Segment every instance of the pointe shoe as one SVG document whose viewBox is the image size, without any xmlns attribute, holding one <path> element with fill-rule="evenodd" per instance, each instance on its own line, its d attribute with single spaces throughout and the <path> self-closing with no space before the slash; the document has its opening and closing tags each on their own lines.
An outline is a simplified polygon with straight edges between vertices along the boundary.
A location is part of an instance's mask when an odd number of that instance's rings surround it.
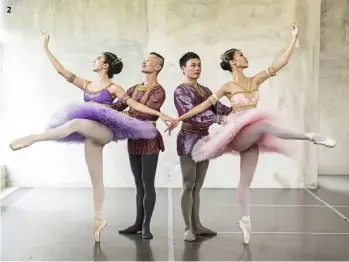
<svg viewBox="0 0 349 262">
<path fill-rule="evenodd" d="M 100 234 L 102 229 L 108 224 L 106 220 L 104 219 L 99 218 L 95 218 L 93 233 L 95 242 L 98 243 L 100 242 Z"/>
<path fill-rule="evenodd" d="M 247 222 L 247 221 L 245 222 L 241 220 L 239 220 L 238 225 L 242 231 L 244 236 L 244 240 L 243 243 L 247 245 L 248 243 L 249 245 L 250 237 L 252 230 L 251 222 Z"/>
<path fill-rule="evenodd" d="M 320 141 L 316 140 L 315 138 L 316 136 L 320 136 L 321 138 L 321 135 L 314 133 L 308 133 L 306 136 L 308 139 L 316 145 L 322 145 L 326 147 L 333 148 L 336 146 L 337 142 L 334 140 L 330 138 L 325 138 L 324 140 Z"/>
<path fill-rule="evenodd" d="M 11 143 L 10 143 L 9 147 L 13 150 L 18 150 L 28 147 L 34 142 L 32 138 L 30 137 L 31 136 L 27 137 L 19 139 L 16 140 Z"/>
<path fill-rule="evenodd" d="M 14 151 L 19 150 L 24 148 L 27 147 L 23 144 L 18 144 L 12 143 L 8 146 Z"/>
</svg>

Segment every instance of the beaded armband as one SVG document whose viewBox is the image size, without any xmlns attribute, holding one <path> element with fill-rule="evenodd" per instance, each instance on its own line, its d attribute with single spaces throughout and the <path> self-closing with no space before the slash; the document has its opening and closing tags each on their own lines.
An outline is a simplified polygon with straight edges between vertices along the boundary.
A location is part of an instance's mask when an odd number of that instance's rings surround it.
<svg viewBox="0 0 349 262">
<path fill-rule="evenodd" d="M 268 67 L 266 70 L 266 72 L 269 78 L 270 77 L 276 76 L 276 72 L 274 67 L 272 66 Z"/>
<path fill-rule="evenodd" d="M 215 105 L 219 99 L 218 98 L 215 94 L 213 94 L 207 99 L 213 104 L 211 105 Z"/>
<path fill-rule="evenodd" d="M 121 97 L 121 101 L 124 103 L 126 103 L 126 100 L 130 98 L 130 96 L 126 93 Z"/>
<path fill-rule="evenodd" d="M 67 81 L 71 83 L 75 80 L 76 76 L 76 75 L 72 73 L 68 79 L 67 77 Z"/>
</svg>

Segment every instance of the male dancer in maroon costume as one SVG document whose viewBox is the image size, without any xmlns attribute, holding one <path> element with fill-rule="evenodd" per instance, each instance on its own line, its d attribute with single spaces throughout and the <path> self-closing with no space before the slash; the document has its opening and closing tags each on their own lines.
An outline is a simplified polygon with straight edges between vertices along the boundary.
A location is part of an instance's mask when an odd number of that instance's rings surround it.
<svg viewBox="0 0 349 262">
<path fill-rule="evenodd" d="M 183 186 L 181 200 L 181 204 L 182 212 L 185 224 L 185 229 L 184 240 L 189 241 L 196 241 L 196 235 L 216 235 L 217 233 L 202 226 L 199 215 L 200 195 L 200 191 L 203 185 L 207 170 L 209 165 L 209 161 L 196 163 L 192 160 L 191 153 L 193 147 L 199 139 L 209 134 L 209 127 L 214 123 L 222 123 L 223 117 L 231 112 L 233 109 L 218 102 L 215 107 L 213 106 L 205 111 L 188 119 L 183 122 L 182 126 L 177 138 L 177 152 L 179 156 L 183 179 Z M 183 55 L 179 62 L 181 68 L 185 76 L 184 83 L 178 86 L 174 93 L 174 100 L 177 111 L 180 116 L 187 112 L 207 99 L 213 93 L 207 88 L 197 83 L 197 79 L 201 76 L 201 64 L 200 57 L 194 53 L 190 52 Z"/>
<path fill-rule="evenodd" d="M 137 212 L 135 223 L 127 228 L 118 232 L 122 234 L 136 234 L 142 230 L 142 238 L 152 240 L 153 236 L 150 230 L 150 223 L 156 200 L 156 195 L 154 183 L 158 160 L 159 151 L 164 151 L 164 144 L 160 132 L 155 139 L 145 140 L 128 140 L 128 145 L 129 159 L 137 190 L 136 200 Z M 146 76 L 146 82 L 136 85 L 128 89 L 126 93 L 128 95 L 138 102 L 143 104 L 155 110 L 159 111 L 165 100 L 165 91 L 162 86 L 158 83 L 157 77 L 164 64 L 164 58 L 159 54 L 152 52 L 142 64 L 142 71 Z M 125 114 L 138 119 L 152 122 L 155 126 L 158 117 L 154 115 L 145 114 L 130 108 Z M 119 111 L 123 111 L 128 107 L 122 98 L 113 104 L 113 108 Z"/>
</svg>

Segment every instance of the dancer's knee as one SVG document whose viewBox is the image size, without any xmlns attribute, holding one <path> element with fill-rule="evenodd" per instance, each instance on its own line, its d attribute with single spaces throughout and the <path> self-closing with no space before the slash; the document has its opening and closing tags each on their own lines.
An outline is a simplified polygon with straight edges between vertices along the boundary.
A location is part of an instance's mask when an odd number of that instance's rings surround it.
<svg viewBox="0 0 349 262">
<path fill-rule="evenodd" d="M 143 182 L 144 192 L 145 190 L 145 195 L 155 195 L 156 191 L 155 193 L 155 188 L 154 183 L 149 183 L 145 182 L 144 184 Z"/>
<path fill-rule="evenodd" d="M 266 120 L 264 121 L 259 122 L 257 127 L 256 130 L 261 134 L 259 135 L 263 135 L 267 133 L 270 133 L 272 128 L 272 123 L 269 121 Z"/>
<path fill-rule="evenodd" d="M 193 189 L 193 193 L 196 195 L 200 194 L 201 189 L 202 188 L 197 186 L 197 185 L 194 185 Z"/>
<path fill-rule="evenodd" d="M 144 187 L 143 189 L 143 185 L 139 186 L 136 185 L 136 191 L 137 195 L 141 195 L 144 196 L 145 192 Z"/>
<path fill-rule="evenodd" d="M 92 177 L 91 178 L 92 185 L 94 190 L 99 189 L 97 190 L 103 189 L 104 191 L 104 184 L 103 180 L 98 178 Z"/>
<path fill-rule="evenodd" d="M 147 170 L 147 166 L 144 166 L 145 170 L 143 170 L 142 179 L 144 190 L 150 192 L 154 192 L 155 190 L 155 175 L 156 171 L 154 169 L 152 170 Z"/>
<path fill-rule="evenodd" d="M 243 182 L 244 181 L 240 181 L 238 185 L 237 190 L 238 193 L 244 191 L 248 190 L 249 189 L 249 185 L 248 184 Z"/>
<path fill-rule="evenodd" d="M 183 191 L 188 192 L 193 192 L 195 185 L 195 181 L 191 179 L 187 179 L 183 181 Z"/>
<path fill-rule="evenodd" d="M 193 189 L 193 191 L 194 195 L 199 196 L 200 192 L 202 188 L 202 184 L 200 185 L 197 184 L 199 183 L 195 183 Z"/>
<path fill-rule="evenodd" d="M 137 191 L 144 191 L 144 185 L 142 180 L 138 178 L 134 177 L 136 178 L 134 179 Z"/>
</svg>

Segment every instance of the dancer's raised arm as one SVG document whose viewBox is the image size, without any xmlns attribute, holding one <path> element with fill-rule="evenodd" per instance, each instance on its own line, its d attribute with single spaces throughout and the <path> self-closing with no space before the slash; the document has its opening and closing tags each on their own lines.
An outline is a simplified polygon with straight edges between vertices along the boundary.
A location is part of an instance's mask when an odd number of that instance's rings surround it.
<svg viewBox="0 0 349 262">
<path fill-rule="evenodd" d="M 265 70 L 256 74 L 254 78 L 258 86 L 262 84 L 264 81 L 270 77 L 275 76 L 277 72 L 281 70 L 284 66 L 286 66 L 290 59 L 298 39 L 299 31 L 299 21 L 295 22 L 293 22 L 292 37 L 293 36 L 288 48 L 286 50 L 276 62 Z"/>
<path fill-rule="evenodd" d="M 79 88 L 83 90 L 85 90 L 87 85 L 89 81 L 83 78 L 77 76 L 73 73 L 65 69 L 63 65 L 57 60 L 49 49 L 48 45 L 49 43 L 50 38 L 50 34 L 46 31 L 41 31 L 42 35 L 44 35 L 44 45 L 43 43 L 44 50 L 50 61 L 58 73 L 62 76 L 69 82 L 73 84 Z"/>
</svg>

